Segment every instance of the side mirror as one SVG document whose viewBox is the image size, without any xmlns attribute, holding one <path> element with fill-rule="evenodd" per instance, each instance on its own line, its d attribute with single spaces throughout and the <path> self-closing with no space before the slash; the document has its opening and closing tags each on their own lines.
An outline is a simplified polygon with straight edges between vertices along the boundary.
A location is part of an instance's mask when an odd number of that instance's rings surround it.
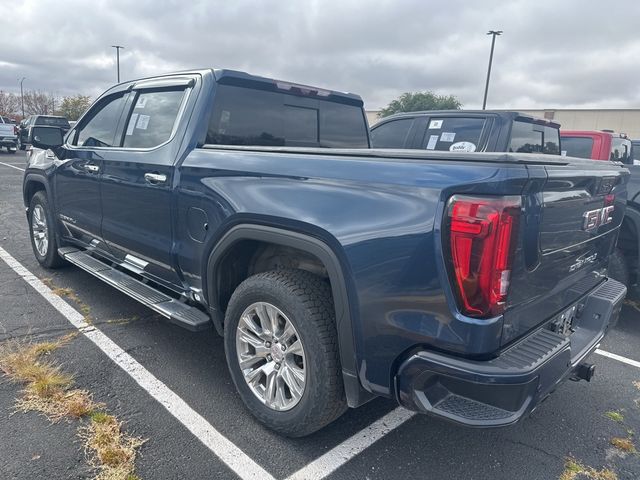
<svg viewBox="0 0 640 480">
<path fill-rule="evenodd" d="M 41 126 L 33 126 L 31 132 L 32 141 L 31 143 L 33 147 L 43 149 L 53 149 L 62 146 L 63 142 L 63 136 L 62 131 L 59 127 Z"/>
</svg>

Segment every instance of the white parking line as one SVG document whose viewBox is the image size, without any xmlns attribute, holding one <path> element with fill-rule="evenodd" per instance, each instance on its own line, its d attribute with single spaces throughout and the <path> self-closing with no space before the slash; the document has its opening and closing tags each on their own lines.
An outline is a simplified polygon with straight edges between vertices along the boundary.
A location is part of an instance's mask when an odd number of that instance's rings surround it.
<svg viewBox="0 0 640 480">
<path fill-rule="evenodd" d="M 182 399 L 103 333 L 86 322 L 81 314 L 54 293 L 33 274 L 24 267 L 0 246 L 0 258 L 42 296 L 87 338 L 103 351 L 106 355 L 129 375 L 160 404 L 242 479 L 258 479 L 275 480 L 272 476 L 229 440 L 219 432 Z"/>
<path fill-rule="evenodd" d="M 635 367 L 640 369 L 640 362 L 635 360 L 630 359 L 625 357 L 599 349 L 594 352 L 602 356 L 610 358 L 618 361 Z"/>
<path fill-rule="evenodd" d="M 24 169 L 7 163 L 1 162 L 0 161 L 0 165 L 3 165 L 23 172 L 26 170 Z"/>
<path fill-rule="evenodd" d="M 390 432 L 400 426 L 417 414 L 402 408 L 397 408 L 386 415 L 327 452 L 320 457 L 291 475 L 287 480 L 299 480 L 314 479 L 319 480 L 326 477 Z"/>
</svg>

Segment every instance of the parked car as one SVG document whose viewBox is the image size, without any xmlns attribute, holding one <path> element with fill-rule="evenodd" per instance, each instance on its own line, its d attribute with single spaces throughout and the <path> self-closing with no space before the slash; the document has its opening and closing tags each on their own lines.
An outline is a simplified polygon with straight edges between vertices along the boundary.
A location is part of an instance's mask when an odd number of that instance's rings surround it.
<svg viewBox="0 0 640 480">
<path fill-rule="evenodd" d="M 404 113 L 393 115 L 383 119 L 371 128 L 371 140 L 373 148 L 404 148 L 443 151 L 539 153 L 560 154 L 559 124 L 525 115 L 518 112 L 455 110 Z"/>
<path fill-rule="evenodd" d="M 15 125 L 15 121 L 13 121 L 7 117 L 0 116 L 0 148 L 5 147 L 9 153 L 16 153 L 17 147 L 17 130 Z"/>
<path fill-rule="evenodd" d="M 36 125 L 43 126 L 50 126 L 60 128 L 63 134 L 66 134 L 70 129 L 69 123 L 65 117 L 48 115 L 31 115 L 23 120 L 18 127 L 18 131 L 19 139 L 18 137 L 19 148 L 23 150 L 32 143 L 31 128 Z"/>
<path fill-rule="evenodd" d="M 596 160 L 611 160 L 613 155 L 613 134 L 609 132 L 597 131 L 561 130 L 561 137 L 563 154 L 574 157 L 584 158 L 588 158 Z"/>
<path fill-rule="evenodd" d="M 595 369 L 587 360 L 618 316 L 627 288 L 606 276 L 608 257 L 614 246 L 624 212 L 628 171 L 618 163 L 589 161 L 556 155 L 370 150 L 363 102 L 358 96 L 225 70 L 199 70 L 131 81 L 110 88 L 93 105 L 64 140 L 58 128 L 33 126 L 34 151 L 25 171 L 23 192 L 34 255 L 43 267 L 56 268 L 69 261 L 184 327 L 194 330 L 214 327 L 224 338 L 227 363 L 241 400 L 260 422 L 285 435 L 302 436 L 322 428 L 346 411 L 379 396 L 396 399 L 402 406 L 471 426 L 507 426 L 530 414 L 565 378 L 590 379 Z M 523 121 L 527 133 L 540 125 Z"/>
</svg>

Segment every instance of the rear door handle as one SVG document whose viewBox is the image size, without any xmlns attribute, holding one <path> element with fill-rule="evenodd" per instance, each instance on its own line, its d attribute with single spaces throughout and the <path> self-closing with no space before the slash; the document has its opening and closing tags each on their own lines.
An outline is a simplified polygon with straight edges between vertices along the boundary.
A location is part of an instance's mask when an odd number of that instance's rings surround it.
<svg viewBox="0 0 640 480">
<path fill-rule="evenodd" d="M 167 176 L 163 174 L 153 173 L 146 173 L 145 172 L 144 177 L 146 181 L 152 184 L 158 184 L 165 183 L 167 179 Z"/>
<path fill-rule="evenodd" d="M 100 167 L 97 165 L 89 164 L 85 164 L 84 167 L 85 170 L 92 173 L 96 173 L 99 171 Z"/>
</svg>

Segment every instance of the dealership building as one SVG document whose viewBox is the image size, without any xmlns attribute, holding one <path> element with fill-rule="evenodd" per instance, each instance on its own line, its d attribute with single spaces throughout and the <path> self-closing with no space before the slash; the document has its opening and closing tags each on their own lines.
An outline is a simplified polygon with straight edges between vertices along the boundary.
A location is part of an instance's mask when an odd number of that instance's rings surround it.
<svg viewBox="0 0 640 480">
<path fill-rule="evenodd" d="M 607 129 L 626 134 L 632 139 L 640 139 L 640 109 L 539 109 L 535 110 L 523 109 L 523 110 L 513 109 L 531 116 L 548 119 L 560 124 L 562 129 L 571 130 L 600 130 Z M 378 112 L 370 110 L 366 112 L 369 125 L 373 125 L 379 121 L 377 116 Z"/>
</svg>

